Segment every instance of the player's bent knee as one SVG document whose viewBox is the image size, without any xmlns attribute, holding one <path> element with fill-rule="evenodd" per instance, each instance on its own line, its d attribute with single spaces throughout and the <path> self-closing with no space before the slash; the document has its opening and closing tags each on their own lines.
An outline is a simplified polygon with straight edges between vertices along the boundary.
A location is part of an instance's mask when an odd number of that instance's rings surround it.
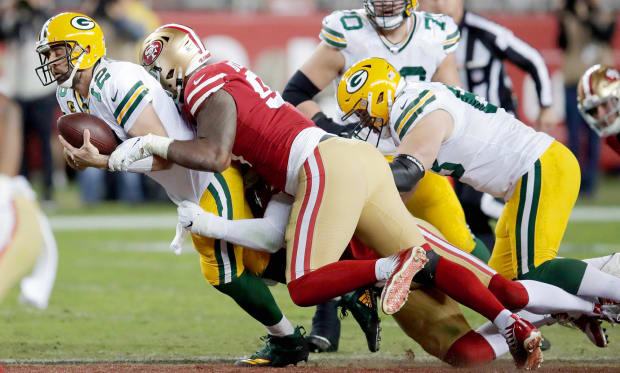
<svg viewBox="0 0 620 373">
<path fill-rule="evenodd" d="M 490 362 L 495 359 L 495 354 L 492 348 L 486 340 L 479 334 L 472 330 L 455 341 L 451 346 L 442 360 L 451 365 L 457 367 L 469 367 L 484 364 Z"/>
</svg>

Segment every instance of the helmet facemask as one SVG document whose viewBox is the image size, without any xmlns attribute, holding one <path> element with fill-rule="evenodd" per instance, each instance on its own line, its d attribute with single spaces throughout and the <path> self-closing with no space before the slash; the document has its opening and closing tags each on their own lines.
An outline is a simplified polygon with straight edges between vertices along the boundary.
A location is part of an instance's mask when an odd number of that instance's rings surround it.
<svg viewBox="0 0 620 373">
<path fill-rule="evenodd" d="M 57 14 L 46 21 L 41 30 L 35 48 L 39 56 L 41 65 L 34 70 L 44 87 L 56 81 L 61 88 L 72 88 L 73 80 L 78 71 L 93 68 L 105 54 L 105 42 L 102 30 L 92 18 L 78 13 L 67 12 Z M 67 60 L 67 71 L 54 74 L 54 66 L 63 61 Z M 58 56 L 63 53 L 53 53 L 55 49 L 64 48 L 64 55 L 55 58 L 50 62 L 50 55 Z"/>
<path fill-rule="evenodd" d="M 613 135 L 620 133 L 620 72 L 613 68 L 602 65 L 594 65 L 585 72 L 579 81 L 577 89 L 578 99 L 578 108 L 582 116 L 593 131 L 602 137 Z"/>
<path fill-rule="evenodd" d="M 194 72 L 210 59 L 210 54 L 194 31 L 186 26 L 174 24 L 168 24 L 158 28 L 144 39 L 139 58 L 141 64 L 151 75 L 155 77 L 177 104 L 183 104 L 183 90 L 185 78 Z"/>
<path fill-rule="evenodd" d="M 620 92 L 616 92 L 615 95 L 603 97 L 604 98 L 592 98 L 578 105 L 579 110 L 585 120 L 589 125 L 599 136 L 604 137 L 620 133 Z M 605 113 L 601 116 L 598 115 L 600 105 L 604 105 L 605 109 Z"/>
<path fill-rule="evenodd" d="M 378 27 L 385 30 L 391 30 L 396 28 L 402 24 L 406 18 L 410 16 L 413 10 L 415 2 L 410 0 L 364 0 L 364 6 L 370 20 Z"/>
<path fill-rule="evenodd" d="M 71 87 L 73 78 L 79 67 L 86 52 L 76 41 L 61 41 L 50 44 L 43 44 L 37 45 L 36 50 L 39 56 L 41 65 L 34 70 L 43 85 L 46 86 L 58 81 L 59 86 L 67 88 Z M 63 60 L 67 60 L 67 71 L 55 77 L 51 70 L 51 66 Z M 64 48 L 66 52 L 65 55 L 49 61 L 51 50 L 60 47 Z"/>
</svg>

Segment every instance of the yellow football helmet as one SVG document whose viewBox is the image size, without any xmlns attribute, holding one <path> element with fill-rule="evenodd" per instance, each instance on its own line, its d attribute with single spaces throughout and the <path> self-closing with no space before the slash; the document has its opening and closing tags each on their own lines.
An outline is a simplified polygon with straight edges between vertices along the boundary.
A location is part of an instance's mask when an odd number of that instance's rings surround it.
<svg viewBox="0 0 620 373">
<path fill-rule="evenodd" d="M 403 23 L 406 18 L 412 15 L 417 5 L 417 0 L 364 0 L 363 3 L 369 18 L 377 27 L 388 30 L 394 29 Z"/>
<path fill-rule="evenodd" d="M 79 13 L 68 12 L 55 15 L 44 24 L 36 42 L 36 50 L 39 55 L 41 65 L 35 69 L 37 74 L 43 85 L 48 85 L 58 80 L 60 87 L 71 88 L 73 77 L 77 71 L 90 68 L 105 55 L 106 50 L 103 32 L 97 23 L 92 18 Z M 54 64 L 65 58 L 68 63 L 68 71 L 55 78 L 50 69 L 50 65 Z M 49 61 L 50 51 L 57 46 L 64 46 L 66 52 L 64 56 Z"/>
<path fill-rule="evenodd" d="M 354 114 L 359 118 L 362 126 L 371 128 L 377 131 L 389 122 L 389 113 L 397 92 L 401 91 L 405 84 L 405 81 L 395 68 L 384 59 L 378 58 L 367 58 L 356 63 L 347 70 L 338 84 L 337 93 L 338 105 L 345 114 L 341 120 L 346 120 Z"/>
<path fill-rule="evenodd" d="M 589 68 L 580 79 L 577 89 L 578 97 L 578 107 L 581 114 L 590 127 L 600 136 L 604 137 L 620 133 L 620 73 L 617 69 L 607 66 L 598 64 Z"/>
<path fill-rule="evenodd" d="M 182 92 L 185 77 L 190 75 L 206 62 L 211 56 L 195 32 L 189 27 L 176 24 L 166 24 L 158 28 L 145 38 L 139 56 L 140 64 L 158 80 L 166 91 L 168 91 L 177 102 L 182 102 L 183 97 Z"/>
</svg>

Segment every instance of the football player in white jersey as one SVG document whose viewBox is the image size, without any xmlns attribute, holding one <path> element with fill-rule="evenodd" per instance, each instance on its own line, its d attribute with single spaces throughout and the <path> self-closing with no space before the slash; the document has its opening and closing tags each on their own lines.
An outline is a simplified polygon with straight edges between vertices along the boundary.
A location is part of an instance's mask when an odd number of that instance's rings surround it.
<svg viewBox="0 0 620 373">
<path fill-rule="evenodd" d="M 36 71 L 44 86 L 56 82 L 58 86 L 57 98 L 63 113 L 87 112 L 104 120 L 120 140 L 151 133 L 186 141 L 195 137 L 195 127 L 185 120 L 172 99 L 155 78 L 139 65 L 133 63 L 106 59 L 103 32 L 94 20 L 79 13 L 61 13 L 48 20 L 42 28 L 36 47 L 42 63 Z M 265 348 L 272 353 L 260 361 L 239 360 L 240 364 L 251 365 L 283 366 L 307 359 L 308 351 L 299 327 L 295 328 L 282 314 L 265 284 L 257 275 L 265 271 L 269 261 L 269 253 L 254 251 L 219 240 L 193 236 L 194 246 L 200 255 L 200 264 L 204 277 L 218 290 L 232 297 L 243 309 L 267 328 L 269 335 Z M 192 170 L 169 163 L 159 157 L 150 157 L 132 165 L 131 171 L 145 173 L 163 186 L 171 200 L 177 204 L 183 200 L 190 200 L 219 215 L 229 219 L 246 217 L 250 210 L 244 197 L 242 177 L 238 167 L 231 167 L 220 174 Z M 211 55 L 192 30 L 180 25 L 168 25 L 167 32 L 160 36 L 159 47 L 146 51 L 144 58 L 155 58 L 165 43 L 173 44 L 172 48 L 183 48 L 187 63 L 183 65 L 183 72 L 175 71 L 169 79 L 174 82 L 202 66 Z M 101 155 L 89 140 L 89 132 L 85 131 L 83 148 L 75 149 L 61 137 L 66 159 L 69 165 L 77 169 L 82 169 L 88 166 L 107 169 L 109 156 Z"/>
<path fill-rule="evenodd" d="M 373 58 L 357 62 L 344 75 L 338 87 L 338 102 L 346 117 L 354 115 L 360 118 L 361 124 L 381 133 L 389 133 L 398 146 L 398 153 L 391 165 L 400 192 L 410 194 L 427 169 L 443 175 L 451 175 L 481 191 L 506 200 L 506 206 L 496 228 L 496 242 L 489 265 L 507 278 L 537 280 L 557 286 L 574 295 L 605 298 L 620 302 L 620 279 L 580 260 L 556 257 L 560 243 L 579 190 L 579 165 L 570 151 L 546 134 L 535 131 L 501 109 L 489 104 L 482 98 L 459 88 L 436 83 L 407 83 L 385 59 Z"/>
<path fill-rule="evenodd" d="M 364 9 L 336 11 L 324 18 L 320 35 L 321 42 L 311 56 L 291 78 L 283 92 L 283 98 L 295 106 L 326 131 L 345 136 L 350 135 L 352 124 L 342 125 L 327 117 L 313 98 L 320 91 L 326 88 L 331 81 L 335 89 L 342 75 L 352 64 L 361 59 L 371 57 L 379 57 L 389 60 L 408 81 L 440 81 L 450 85 L 461 86 L 454 53 L 460 37 L 458 27 L 450 17 L 416 11 L 417 0 L 363 0 Z M 473 236 L 466 224 L 464 212 L 451 185 L 445 178 L 430 174 L 424 178 L 414 197 L 405 203 L 412 214 L 431 223 L 445 235 L 450 242 L 486 262 L 491 254 L 485 244 Z M 336 315 L 336 301 L 318 307 L 309 339 L 313 349 L 320 351 L 336 351 L 338 346 L 340 323 Z M 396 146 L 390 137 L 377 139 L 371 131 L 358 135 L 364 139 L 368 134 L 386 156 L 395 155 Z M 374 352 L 378 347 L 378 335 L 376 326 L 361 324 L 368 340 L 369 349 Z"/>
<path fill-rule="evenodd" d="M 58 256 L 56 243 L 47 219 L 37 204 L 35 194 L 27 180 L 17 174 L 21 160 L 21 139 L 22 133 L 19 107 L 7 97 L 0 93 L 0 302 L 11 287 L 18 281 L 34 266 L 34 271 L 21 281 L 20 302 L 46 310 L 54 284 L 57 266 Z"/>
</svg>

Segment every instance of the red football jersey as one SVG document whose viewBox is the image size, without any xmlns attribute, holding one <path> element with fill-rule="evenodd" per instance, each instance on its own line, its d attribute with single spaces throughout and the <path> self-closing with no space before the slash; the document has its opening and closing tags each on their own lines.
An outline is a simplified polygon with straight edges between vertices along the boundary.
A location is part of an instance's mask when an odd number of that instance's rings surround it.
<svg viewBox="0 0 620 373">
<path fill-rule="evenodd" d="M 226 61 L 206 66 L 193 73 L 185 87 L 184 102 L 192 116 L 196 118 L 201 106 L 209 96 L 220 89 L 224 90 L 235 99 L 237 110 L 237 130 L 232 152 L 234 159 L 251 165 L 269 184 L 281 190 L 285 190 L 289 156 L 293 142 L 298 134 L 304 129 L 315 126 L 313 122 L 307 118 L 289 103 L 285 103 L 279 94 L 268 87 L 250 70 L 233 62 Z"/>
<path fill-rule="evenodd" d="M 619 155 L 620 155 L 620 135 L 613 135 L 605 138 L 605 142 Z"/>
</svg>

